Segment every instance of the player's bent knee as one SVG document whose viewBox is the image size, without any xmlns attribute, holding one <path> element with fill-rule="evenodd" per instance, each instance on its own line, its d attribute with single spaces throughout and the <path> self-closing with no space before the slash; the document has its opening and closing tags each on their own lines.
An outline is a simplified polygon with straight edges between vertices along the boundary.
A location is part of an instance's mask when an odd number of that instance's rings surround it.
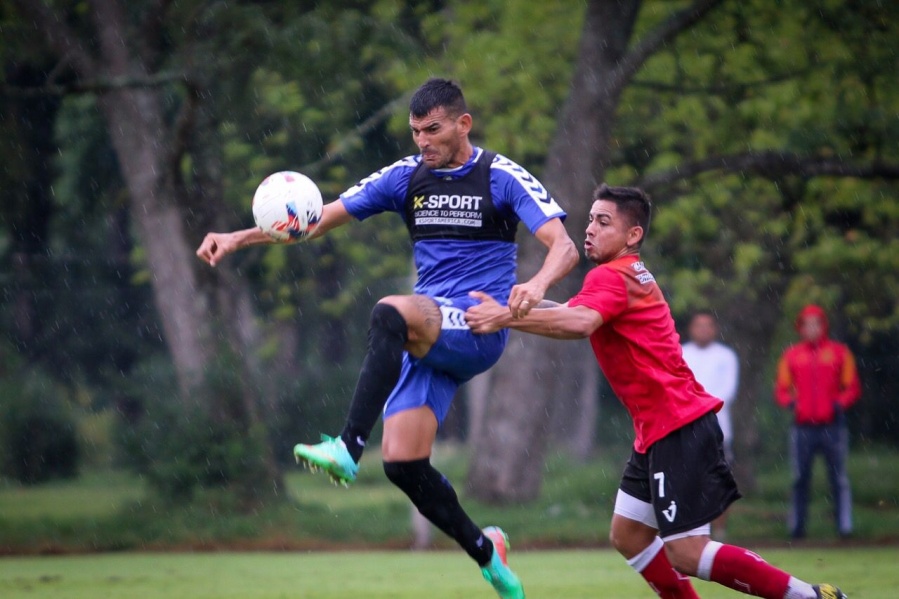
<svg viewBox="0 0 899 599">
<path fill-rule="evenodd" d="M 407 295 L 391 295 L 389 296 L 385 296 L 378 300 L 376 306 L 381 304 L 391 306 L 398 309 L 402 308 L 410 302 L 413 296 Z"/>
<path fill-rule="evenodd" d="M 629 559 L 640 553 L 654 538 L 646 538 L 641 535 L 638 536 L 626 534 L 619 530 L 611 530 L 609 536 L 609 541 L 613 548 L 621 555 L 627 559 Z"/>
<path fill-rule="evenodd" d="M 704 532 L 708 526 L 689 531 L 674 539 L 670 537 L 665 538 L 665 550 L 672 567 L 679 572 L 686 575 L 695 576 L 698 570 L 701 557 L 704 549 L 709 542 L 709 538 Z"/>
<path fill-rule="evenodd" d="M 623 518 L 616 514 L 613 518 L 612 525 L 610 529 L 609 540 L 613 548 L 626 558 L 629 559 L 636 555 L 646 548 L 656 537 L 653 531 L 646 531 L 644 527 L 635 522 Z"/>
<path fill-rule="evenodd" d="M 371 329 L 401 336 L 405 341 L 408 337 L 408 326 L 406 320 L 398 309 L 394 305 L 382 302 L 378 302 L 371 311 L 370 318 L 370 327 Z"/>
<path fill-rule="evenodd" d="M 619 490 L 616 499 L 609 537 L 611 545 L 621 554 L 629 559 L 638 554 L 655 541 L 658 535 L 658 530 L 651 504 L 637 499 Z"/>
<path fill-rule="evenodd" d="M 688 554 L 671 547 L 671 545 L 666 543 L 665 548 L 666 554 L 671 565 L 677 572 L 686 575 L 695 575 L 696 571 L 697 560 L 691 558 Z"/>
<path fill-rule="evenodd" d="M 418 311 L 420 311 L 423 300 L 432 303 L 434 301 L 426 296 L 416 295 L 391 295 L 380 298 L 374 307 L 385 306 L 394 308 L 408 320 Z"/>
<path fill-rule="evenodd" d="M 375 308 L 384 313 L 391 308 L 396 310 L 405 322 L 407 339 L 409 342 L 418 343 L 424 342 L 428 345 L 433 344 L 440 332 L 442 317 L 438 304 L 430 297 L 422 295 L 411 295 L 407 296 L 388 296 L 381 299 Z"/>
<path fill-rule="evenodd" d="M 610 530 L 609 535 L 609 541 L 612 547 L 617 551 L 623 555 L 626 555 L 622 550 L 623 547 L 621 538 L 614 530 Z"/>
</svg>

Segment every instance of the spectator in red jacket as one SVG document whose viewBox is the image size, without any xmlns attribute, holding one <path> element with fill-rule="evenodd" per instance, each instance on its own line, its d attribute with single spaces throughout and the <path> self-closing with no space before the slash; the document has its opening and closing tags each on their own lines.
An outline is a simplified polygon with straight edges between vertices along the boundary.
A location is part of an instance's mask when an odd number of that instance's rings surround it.
<svg viewBox="0 0 899 599">
<path fill-rule="evenodd" d="M 841 538 L 852 534 L 852 513 L 851 490 L 846 467 L 848 448 L 848 434 L 843 413 L 860 398 L 860 385 L 854 358 L 847 346 L 829 338 L 827 315 L 821 307 L 809 304 L 798 315 L 796 325 L 801 341 L 786 349 L 779 362 L 775 390 L 775 398 L 779 405 L 792 411 L 794 420 L 791 428 L 790 451 L 793 470 L 793 490 L 789 526 L 791 536 L 796 539 L 805 537 L 810 483 L 814 459 L 817 453 L 823 454 L 832 491 L 835 521 Z"/>
</svg>

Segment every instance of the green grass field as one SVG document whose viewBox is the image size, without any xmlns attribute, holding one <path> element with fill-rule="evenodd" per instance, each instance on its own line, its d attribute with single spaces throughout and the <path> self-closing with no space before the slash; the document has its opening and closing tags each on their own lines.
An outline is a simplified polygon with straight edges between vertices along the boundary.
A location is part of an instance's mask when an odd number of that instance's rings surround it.
<svg viewBox="0 0 899 599">
<path fill-rule="evenodd" d="M 438 551 L 419 553 L 384 548 L 405 548 L 410 542 L 410 508 L 404 496 L 384 479 L 376 455 L 368 455 L 360 479 L 351 489 L 335 488 L 323 477 L 292 469 L 286 478 L 288 500 L 248 513 L 239 512 L 219 492 L 203 492 L 188 505 L 173 506 L 155 497 L 137 476 L 116 470 L 89 470 L 76 479 L 28 487 L 0 479 L 0 553 L 14 555 L 0 558 L 0 599 L 128 597 L 153 598 L 387 598 L 495 598 L 471 561 L 438 532 L 433 535 Z M 469 514 L 480 524 L 500 524 L 513 535 L 512 564 L 524 580 L 529 598 L 654 598 L 643 582 L 612 550 L 597 548 L 604 546 L 622 459 L 610 453 L 585 464 L 574 464 L 557 456 L 548 461 L 544 491 L 533 504 L 501 507 L 482 504 L 465 497 L 463 483 L 467 457 L 462 449 L 441 448 L 435 461 L 458 486 Z M 810 540 L 790 548 L 784 533 L 789 474 L 785 465 L 777 463 L 759 468 L 758 488 L 734 506 L 728 536 L 733 542 L 760 551 L 769 561 L 810 582 L 836 582 L 855 599 L 892 599 L 898 596 L 899 483 L 893 473 L 899 471 L 899 453 L 893 450 L 859 451 L 852 454 L 850 469 L 856 494 L 856 539 L 849 546 L 838 543 L 833 532 L 822 468 L 817 468 Z M 696 582 L 700 594 L 707 599 L 740 596 L 713 584 Z M 326 548 L 339 551 L 305 551 Z"/>
<path fill-rule="evenodd" d="M 467 557 L 460 552 L 396 552 L 129 554 L 0 559 L 0 597 L 7 599 L 94 599 L 100 597 L 132 597 L 144 599 L 189 599 L 218 598 L 265 599 L 288 598 L 317 599 L 365 598 L 370 599 L 491 599 L 496 597 Z M 529 599 L 651 599 L 655 596 L 637 575 L 611 550 L 515 551 L 510 561 L 523 579 Z M 868 548 L 848 550 L 773 550 L 764 555 L 771 562 L 804 579 L 814 582 L 830 581 L 838 583 L 853 599 L 895 599 L 899 585 L 895 549 Z M 707 599 L 742 596 L 718 585 L 697 581 L 696 588 Z"/>
<path fill-rule="evenodd" d="M 385 479 L 375 452 L 367 454 L 359 480 L 349 489 L 333 487 L 326 478 L 291 467 L 286 477 L 288 500 L 248 513 L 237 512 L 227 498 L 212 491 L 199 494 L 191 504 L 175 506 L 155 498 L 138 476 L 117 470 L 88 470 L 78 478 L 29 487 L 0 479 L 0 554 L 179 549 L 214 549 L 404 548 L 410 541 L 410 509 L 407 499 Z M 610 452 L 585 464 L 574 464 L 555 455 L 547 464 L 545 485 L 539 500 L 527 505 L 495 506 L 478 503 L 465 495 L 464 485 L 467 456 L 462 448 L 440 447 L 436 461 L 459 491 L 465 507 L 477 523 L 502 525 L 513 534 L 519 548 L 606 546 L 611 512 L 623 458 Z M 899 539 L 899 480 L 892 474 L 899 471 L 899 453 L 894 450 L 860 451 L 853 452 L 850 467 L 855 495 L 856 542 L 864 544 L 895 544 Z M 787 544 L 785 519 L 789 494 L 789 475 L 787 466 L 777 463 L 759 468 L 758 488 L 732 507 L 729 537 L 747 546 Z M 816 469 L 808 545 L 837 545 L 822 462 Z M 433 536 L 439 548 L 453 547 L 439 532 Z"/>
<path fill-rule="evenodd" d="M 409 501 L 385 479 L 375 452 L 367 454 L 359 480 L 349 489 L 333 487 L 327 478 L 292 468 L 286 477 L 288 500 L 250 513 L 241 513 L 214 491 L 199 495 L 190 505 L 174 506 L 155 498 L 136 475 L 114 470 L 89 470 L 78 478 L 29 487 L 0 479 L 0 554 L 212 548 L 246 549 L 369 548 L 402 548 L 410 544 Z M 555 457 L 547 464 L 546 481 L 539 500 L 526 505 L 494 506 L 478 503 L 465 495 L 464 483 L 467 458 L 463 448 L 441 447 L 435 461 L 459 490 L 464 506 L 477 523 L 502 525 L 513 534 L 517 547 L 605 546 L 621 465 L 615 455 L 600 456 L 584 464 L 573 464 Z M 856 543 L 884 545 L 899 542 L 899 483 L 891 473 L 899 472 L 899 451 L 854 451 L 849 463 L 855 495 Z M 789 474 L 784 464 L 759 467 L 758 488 L 732 507 L 729 537 L 748 546 L 761 544 L 787 546 L 785 519 L 789 494 Z M 822 463 L 816 469 L 808 544 L 837 544 Z M 449 548 L 453 545 L 438 533 L 433 536 L 438 547 Z"/>
</svg>

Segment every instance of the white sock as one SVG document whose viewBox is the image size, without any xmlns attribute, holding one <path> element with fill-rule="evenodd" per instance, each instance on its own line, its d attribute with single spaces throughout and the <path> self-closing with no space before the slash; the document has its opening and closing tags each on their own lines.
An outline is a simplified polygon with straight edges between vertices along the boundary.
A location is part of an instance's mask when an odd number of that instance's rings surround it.
<svg viewBox="0 0 899 599">
<path fill-rule="evenodd" d="M 656 536 L 652 543 L 637 555 L 626 561 L 636 572 L 640 573 L 644 570 L 660 551 L 664 551 L 664 544 L 660 537 Z"/>
<path fill-rule="evenodd" d="M 789 582 L 788 587 L 783 599 L 816 599 L 816 594 L 811 585 L 798 579 L 791 577 Z"/>
</svg>

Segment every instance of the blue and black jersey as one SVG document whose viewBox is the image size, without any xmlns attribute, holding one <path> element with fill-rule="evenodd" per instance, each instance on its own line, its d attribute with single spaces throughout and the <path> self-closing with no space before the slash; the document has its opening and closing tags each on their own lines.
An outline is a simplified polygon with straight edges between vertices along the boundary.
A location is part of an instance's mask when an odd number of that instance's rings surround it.
<svg viewBox="0 0 899 599">
<path fill-rule="evenodd" d="M 517 248 L 514 234 L 520 221 L 533 233 L 552 218 L 565 218 L 565 213 L 538 180 L 520 166 L 501 155 L 475 148 L 472 157 L 462 166 L 452 169 L 429 169 L 422 164 L 419 156 L 409 156 L 365 178 L 340 196 L 349 214 L 360 220 L 385 211 L 396 212 L 403 218 L 413 242 L 413 253 L 418 276 L 414 292 L 434 297 L 460 297 L 472 290 L 482 290 L 504 303 L 515 281 Z"/>
</svg>

